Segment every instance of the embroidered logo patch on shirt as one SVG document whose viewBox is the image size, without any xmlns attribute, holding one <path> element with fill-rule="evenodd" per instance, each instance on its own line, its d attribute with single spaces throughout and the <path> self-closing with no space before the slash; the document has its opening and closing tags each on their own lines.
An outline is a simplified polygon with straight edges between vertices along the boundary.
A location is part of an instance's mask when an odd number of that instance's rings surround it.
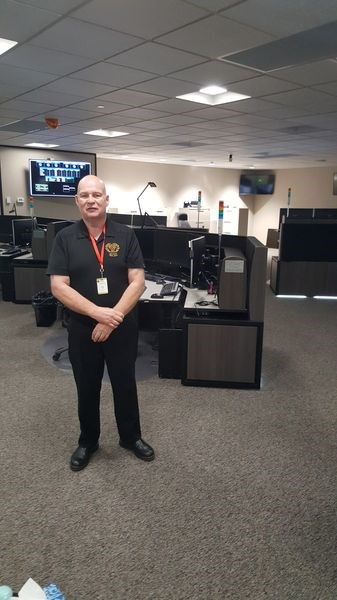
<svg viewBox="0 0 337 600">
<path fill-rule="evenodd" d="M 114 257 L 118 256 L 118 253 L 120 249 L 120 247 L 118 243 L 108 243 L 106 244 L 105 245 L 105 249 L 108 253 L 110 257 Z"/>
</svg>

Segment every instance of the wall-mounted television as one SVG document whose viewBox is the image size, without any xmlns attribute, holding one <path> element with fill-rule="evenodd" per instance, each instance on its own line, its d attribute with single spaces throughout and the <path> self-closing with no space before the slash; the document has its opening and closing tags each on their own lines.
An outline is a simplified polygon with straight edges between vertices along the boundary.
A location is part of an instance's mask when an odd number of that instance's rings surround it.
<svg viewBox="0 0 337 600">
<path fill-rule="evenodd" d="M 85 176 L 91 174 L 91 163 L 87 162 L 67 160 L 29 159 L 29 166 L 30 195 L 36 197 L 48 197 L 52 196 L 65 197 L 73 197 L 76 193 L 78 182 Z"/>
<path fill-rule="evenodd" d="M 242 195 L 269 195 L 274 193 L 275 179 L 275 175 L 272 173 L 243 173 L 240 175 L 239 194 Z"/>
</svg>

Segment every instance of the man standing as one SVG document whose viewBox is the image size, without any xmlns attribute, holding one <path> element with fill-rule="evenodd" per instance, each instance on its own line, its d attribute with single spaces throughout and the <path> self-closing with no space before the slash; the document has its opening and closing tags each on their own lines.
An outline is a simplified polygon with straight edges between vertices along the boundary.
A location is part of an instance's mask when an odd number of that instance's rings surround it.
<svg viewBox="0 0 337 600">
<path fill-rule="evenodd" d="M 104 183 L 98 177 L 89 175 L 80 180 L 75 201 L 82 218 L 59 232 L 55 239 L 49 262 L 47 273 L 51 276 L 51 289 L 54 296 L 70 311 L 69 334 L 69 356 L 77 388 L 80 429 L 78 447 L 71 457 L 70 464 L 71 470 L 78 471 L 86 467 L 92 453 L 97 450 L 100 433 L 100 394 L 104 368 L 106 364 L 113 391 L 115 415 L 121 446 L 132 451 L 138 458 L 149 461 L 154 459 L 154 451 L 141 437 L 135 372 L 138 338 L 137 320 L 134 309 L 145 288 L 143 260 L 137 239 L 133 231 L 127 227 L 116 223 L 106 213 L 109 200 Z"/>
</svg>

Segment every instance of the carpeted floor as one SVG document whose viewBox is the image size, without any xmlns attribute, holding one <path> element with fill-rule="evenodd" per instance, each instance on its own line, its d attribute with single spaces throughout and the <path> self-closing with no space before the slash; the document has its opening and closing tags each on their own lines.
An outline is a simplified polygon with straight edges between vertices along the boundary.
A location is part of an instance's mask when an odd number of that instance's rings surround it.
<svg viewBox="0 0 337 600">
<path fill-rule="evenodd" d="M 17 591 L 30 575 L 42 585 L 55 581 L 69 600 L 289 600 L 337 600 L 337 421 L 336 366 L 337 301 L 276 299 L 267 287 L 262 390 L 243 390 L 182 387 L 178 380 L 158 379 L 156 375 L 138 382 L 144 438 L 156 447 L 157 459 L 146 465 L 118 446 L 109 386 L 103 385 L 101 447 L 86 470 L 73 474 L 67 465 L 78 436 L 74 385 L 70 373 L 45 360 L 41 350 L 51 337 L 59 334 L 58 328 L 36 328 L 32 307 L 0 302 L 1 336 L 0 352 L 1 398 L 1 498 L 0 583 L 8 583 Z"/>
</svg>

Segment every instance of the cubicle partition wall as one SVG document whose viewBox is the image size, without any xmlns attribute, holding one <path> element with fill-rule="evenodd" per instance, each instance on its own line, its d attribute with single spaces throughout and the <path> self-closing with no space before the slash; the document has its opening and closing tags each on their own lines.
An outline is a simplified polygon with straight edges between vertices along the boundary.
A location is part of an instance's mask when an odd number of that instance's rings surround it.
<svg viewBox="0 0 337 600">
<path fill-rule="evenodd" d="M 270 285 L 275 294 L 291 295 L 320 296 L 337 296 L 337 220 L 321 220 L 288 220 L 281 224 L 279 256 L 272 258 L 271 265 Z"/>
<path fill-rule="evenodd" d="M 185 303 L 183 330 L 184 349 L 183 353 L 182 382 L 186 385 L 193 385 L 223 387 L 260 388 L 261 375 L 266 272 L 267 248 L 253 237 L 233 236 L 223 236 L 223 265 L 226 265 L 226 252 L 227 244 L 231 244 L 230 251 L 227 250 L 227 258 L 240 263 L 240 265 L 232 265 L 226 273 L 226 266 L 220 272 L 227 281 L 223 281 L 224 289 L 227 282 L 232 292 L 225 297 L 228 302 L 227 308 L 217 308 L 197 305 L 191 293 L 191 303 Z"/>
</svg>

